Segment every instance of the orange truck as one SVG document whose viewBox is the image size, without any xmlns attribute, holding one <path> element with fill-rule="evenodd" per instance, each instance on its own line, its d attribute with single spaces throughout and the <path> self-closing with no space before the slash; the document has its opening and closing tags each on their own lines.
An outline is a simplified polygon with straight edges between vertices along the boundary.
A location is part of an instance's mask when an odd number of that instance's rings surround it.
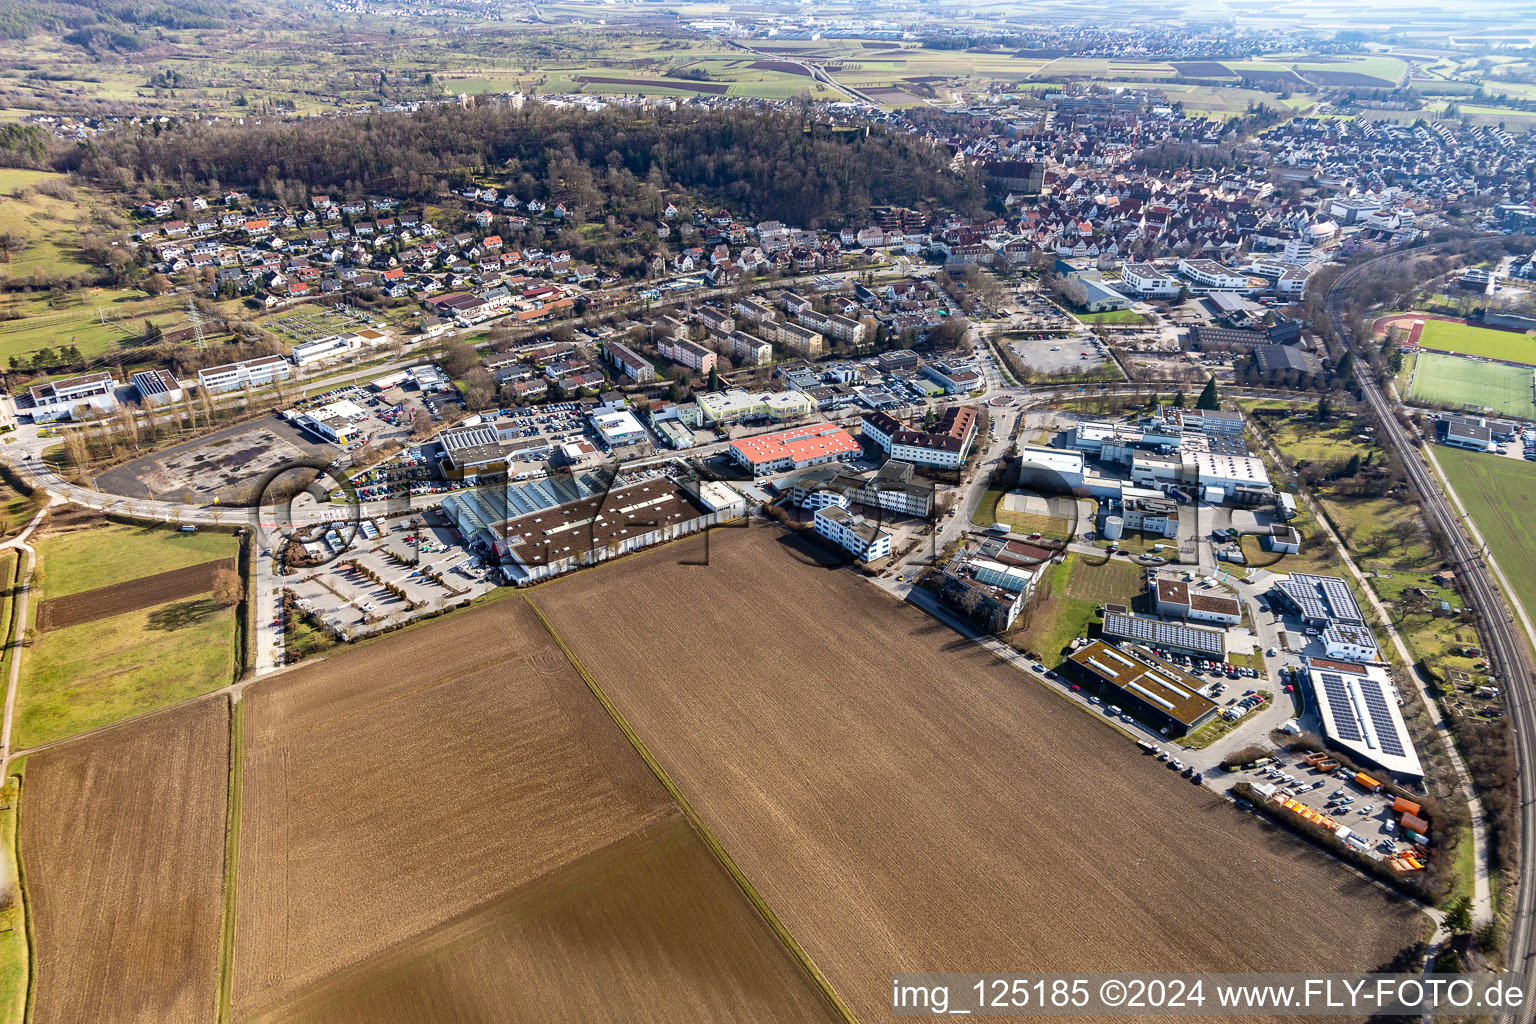
<svg viewBox="0 0 1536 1024">
<path fill-rule="evenodd" d="M 1362 788 L 1369 792 L 1374 793 L 1380 792 L 1382 788 L 1382 783 L 1369 776 L 1364 773 L 1357 773 L 1354 777 L 1354 782 Z"/>
</svg>

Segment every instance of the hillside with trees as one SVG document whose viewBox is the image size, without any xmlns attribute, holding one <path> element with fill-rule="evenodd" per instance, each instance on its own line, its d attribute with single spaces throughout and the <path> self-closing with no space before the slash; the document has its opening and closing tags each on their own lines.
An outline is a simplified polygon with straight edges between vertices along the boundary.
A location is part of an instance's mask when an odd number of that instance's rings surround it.
<svg viewBox="0 0 1536 1024">
<path fill-rule="evenodd" d="M 675 185 L 755 219 L 818 227 L 857 221 L 875 204 L 932 207 L 979 215 L 987 202 L 977 174 L 950 170 L 948 149 L 903 132 L 838 130 L 816 122 L 804 111 L 607 109 L 593 113 L 531 104 L 518 111 L 508 102 L 469 107 L 437 106 L 415 112 L 256 125 L 188 124 L 109 135 L 57 154 L 54 165 L 115 187 L 146 186 L 151 193 L 172 194 L 217 186 L 249 189 L 271 198 L 300 203 L 311 189 L 355 194 L 376 191 L 423 201 L 476 176 L 495 181 L 527 200 L 557 198 L 589 221 L 649 200 L 660 212 L 662 191 Z"/>
</svg>

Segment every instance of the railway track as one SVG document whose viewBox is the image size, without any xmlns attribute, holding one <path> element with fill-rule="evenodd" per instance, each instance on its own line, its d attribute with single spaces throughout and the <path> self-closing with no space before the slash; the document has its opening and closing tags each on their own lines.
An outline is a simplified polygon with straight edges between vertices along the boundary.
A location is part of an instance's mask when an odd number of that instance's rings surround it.
<svg viewBox="0 0 1536 1024">
<path fill-rule="evenodd" d="M 1536 792 L 1536 709 L 1532 699 L 1536 688 L 1525 643 L 1517 633 L 1511 613 L 1482 555 L 1465 530 L 1458 514 L 1414 446 L 1412 438 L 1394 414 L 1391 401 L 1373 374 L 1364 369 L 1357 376 L 1364 399 L 1380 423 L 1382 442 L 1390 449 L 1395 449 L 1426 514 L 1448 540 L 1448 553 L 1465 586 L 1465 595 L 1477 613 L 1485 646 L 1505 684 L 1515 737 L 1520 797 L 1519 841 L 1521 861 L 1507 962 L 1510 971 L 1530 977 L 1536 952 L 1536 813 L 1531 805 Z M 1329 323 L 1337 341 L 1354 353 L 1359 366 L 1365 355 L 1363 342 L 1347 330 L 1341 312 L 1342 298 L 1352 280 L 1375 260 L 1356 264 L 1337 278 L 1329 289 L 1326 306 Z M 1533 1009 L 1527 1006 L 1501 1019 L 1522 1024 L 1532 1019 Z"/>
</svg>

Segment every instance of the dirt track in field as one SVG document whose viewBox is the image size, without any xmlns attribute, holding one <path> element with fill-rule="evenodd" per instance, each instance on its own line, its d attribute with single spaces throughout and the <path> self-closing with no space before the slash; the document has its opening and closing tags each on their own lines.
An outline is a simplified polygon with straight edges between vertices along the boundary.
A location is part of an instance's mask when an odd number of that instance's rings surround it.
<svg viewBox="0 0 1536 1024">
<path fill-rule="evenodd" d="M 660 1021 L 829 1020 L 820 996 L 689 829 L 678 830 L 681 813 L 523 601 L 512 598 L 328 659 L 248 691 L 234 992 L 235 1020 L 415 1021 L 590 1020 Z"/>
<path fill-rule="evenodd" d="M 891 971 L 1112 971 L 1372 969 L 1419 935 L 1416 913 L 1321 855 L 1245 818 L 1230 805 L 1141 755 L 1129 740 L 923 615 L 849 573 L 804 564 L 777 529 L 714 532 L 708 566 L 682 565 L 677 544 L 534 590 L 531 594 L 766 900 L 863 1021 L 888 1019 Z"/>
<path fill-rule="evenodd" d="M 203 563 L 91 590 L 41 601 L 38 609 L 37 626 L 39 632 L 68 627 L 206 593 L 212 589 L 214 577 L 218 569 L 235 569 L 234 559 L 217 559 Z"/>
<path fill-rule="evenodd" d="M 219 697 L 33 754 L 27 762 L 20 819 L 20 842 L 35 938 L 36 988 L 30 1020 L 35 1024 L 76 1024 L 95 1020 L 117 1024 L 204 1024 L 214 1018 L 223 903 L 222 894 L 228 775 L 228 701 Z"/>
</svg>

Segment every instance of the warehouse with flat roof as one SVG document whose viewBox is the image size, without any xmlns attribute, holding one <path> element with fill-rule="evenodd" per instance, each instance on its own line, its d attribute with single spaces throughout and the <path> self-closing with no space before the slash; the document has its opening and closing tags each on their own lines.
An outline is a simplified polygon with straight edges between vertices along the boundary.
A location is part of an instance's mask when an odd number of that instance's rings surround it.
<svg viewBox="0 0 1536 1024">
<path fill-rule="evenodd" d="M 1155 665 L 1099 639 L 1085 644 L 1070 655 L 1069 661 L 1080 678 L 1099 691 L 1105 699 L 1126 709 L 1155 728 L 1166 729 L 1169 735 L 1180 736 L 1197 728 L 1216 715 L 1219 706 L 1200 693 L 1201 683 L 1171 666 Z"/>
<path fill-rule="evenodd" d="M 1102 635 L 1112 639 L 1130 641 L 1151 647 L 1216 660 L 1225 660 L 1225 634 L 1223 630 L 1190 625 L 1184 622 L 1171 622 L 1140 615 L 1111 606 L 1106 608 L 1103 618 Z"/>
<path fill-rule="evenodd" d="M 1326 740 L 1356 761 L 1381 769 L 1406 780 L 1417 781 L 1423 778 L 1423 769 L 1400 710 L 1396 688 L 1381 667 L 1314 658 L 1307 660 L 1307 669 Z"/>
<path fill-rule="evenodd" d="M 729 450 L 734 460 L 757 476 L 796 469 L 801 469 L 855 456 L 862 451 L 860 445 L 843 429 L 834 424 L 820 423 L 733 441 Z"/>
</svg>

